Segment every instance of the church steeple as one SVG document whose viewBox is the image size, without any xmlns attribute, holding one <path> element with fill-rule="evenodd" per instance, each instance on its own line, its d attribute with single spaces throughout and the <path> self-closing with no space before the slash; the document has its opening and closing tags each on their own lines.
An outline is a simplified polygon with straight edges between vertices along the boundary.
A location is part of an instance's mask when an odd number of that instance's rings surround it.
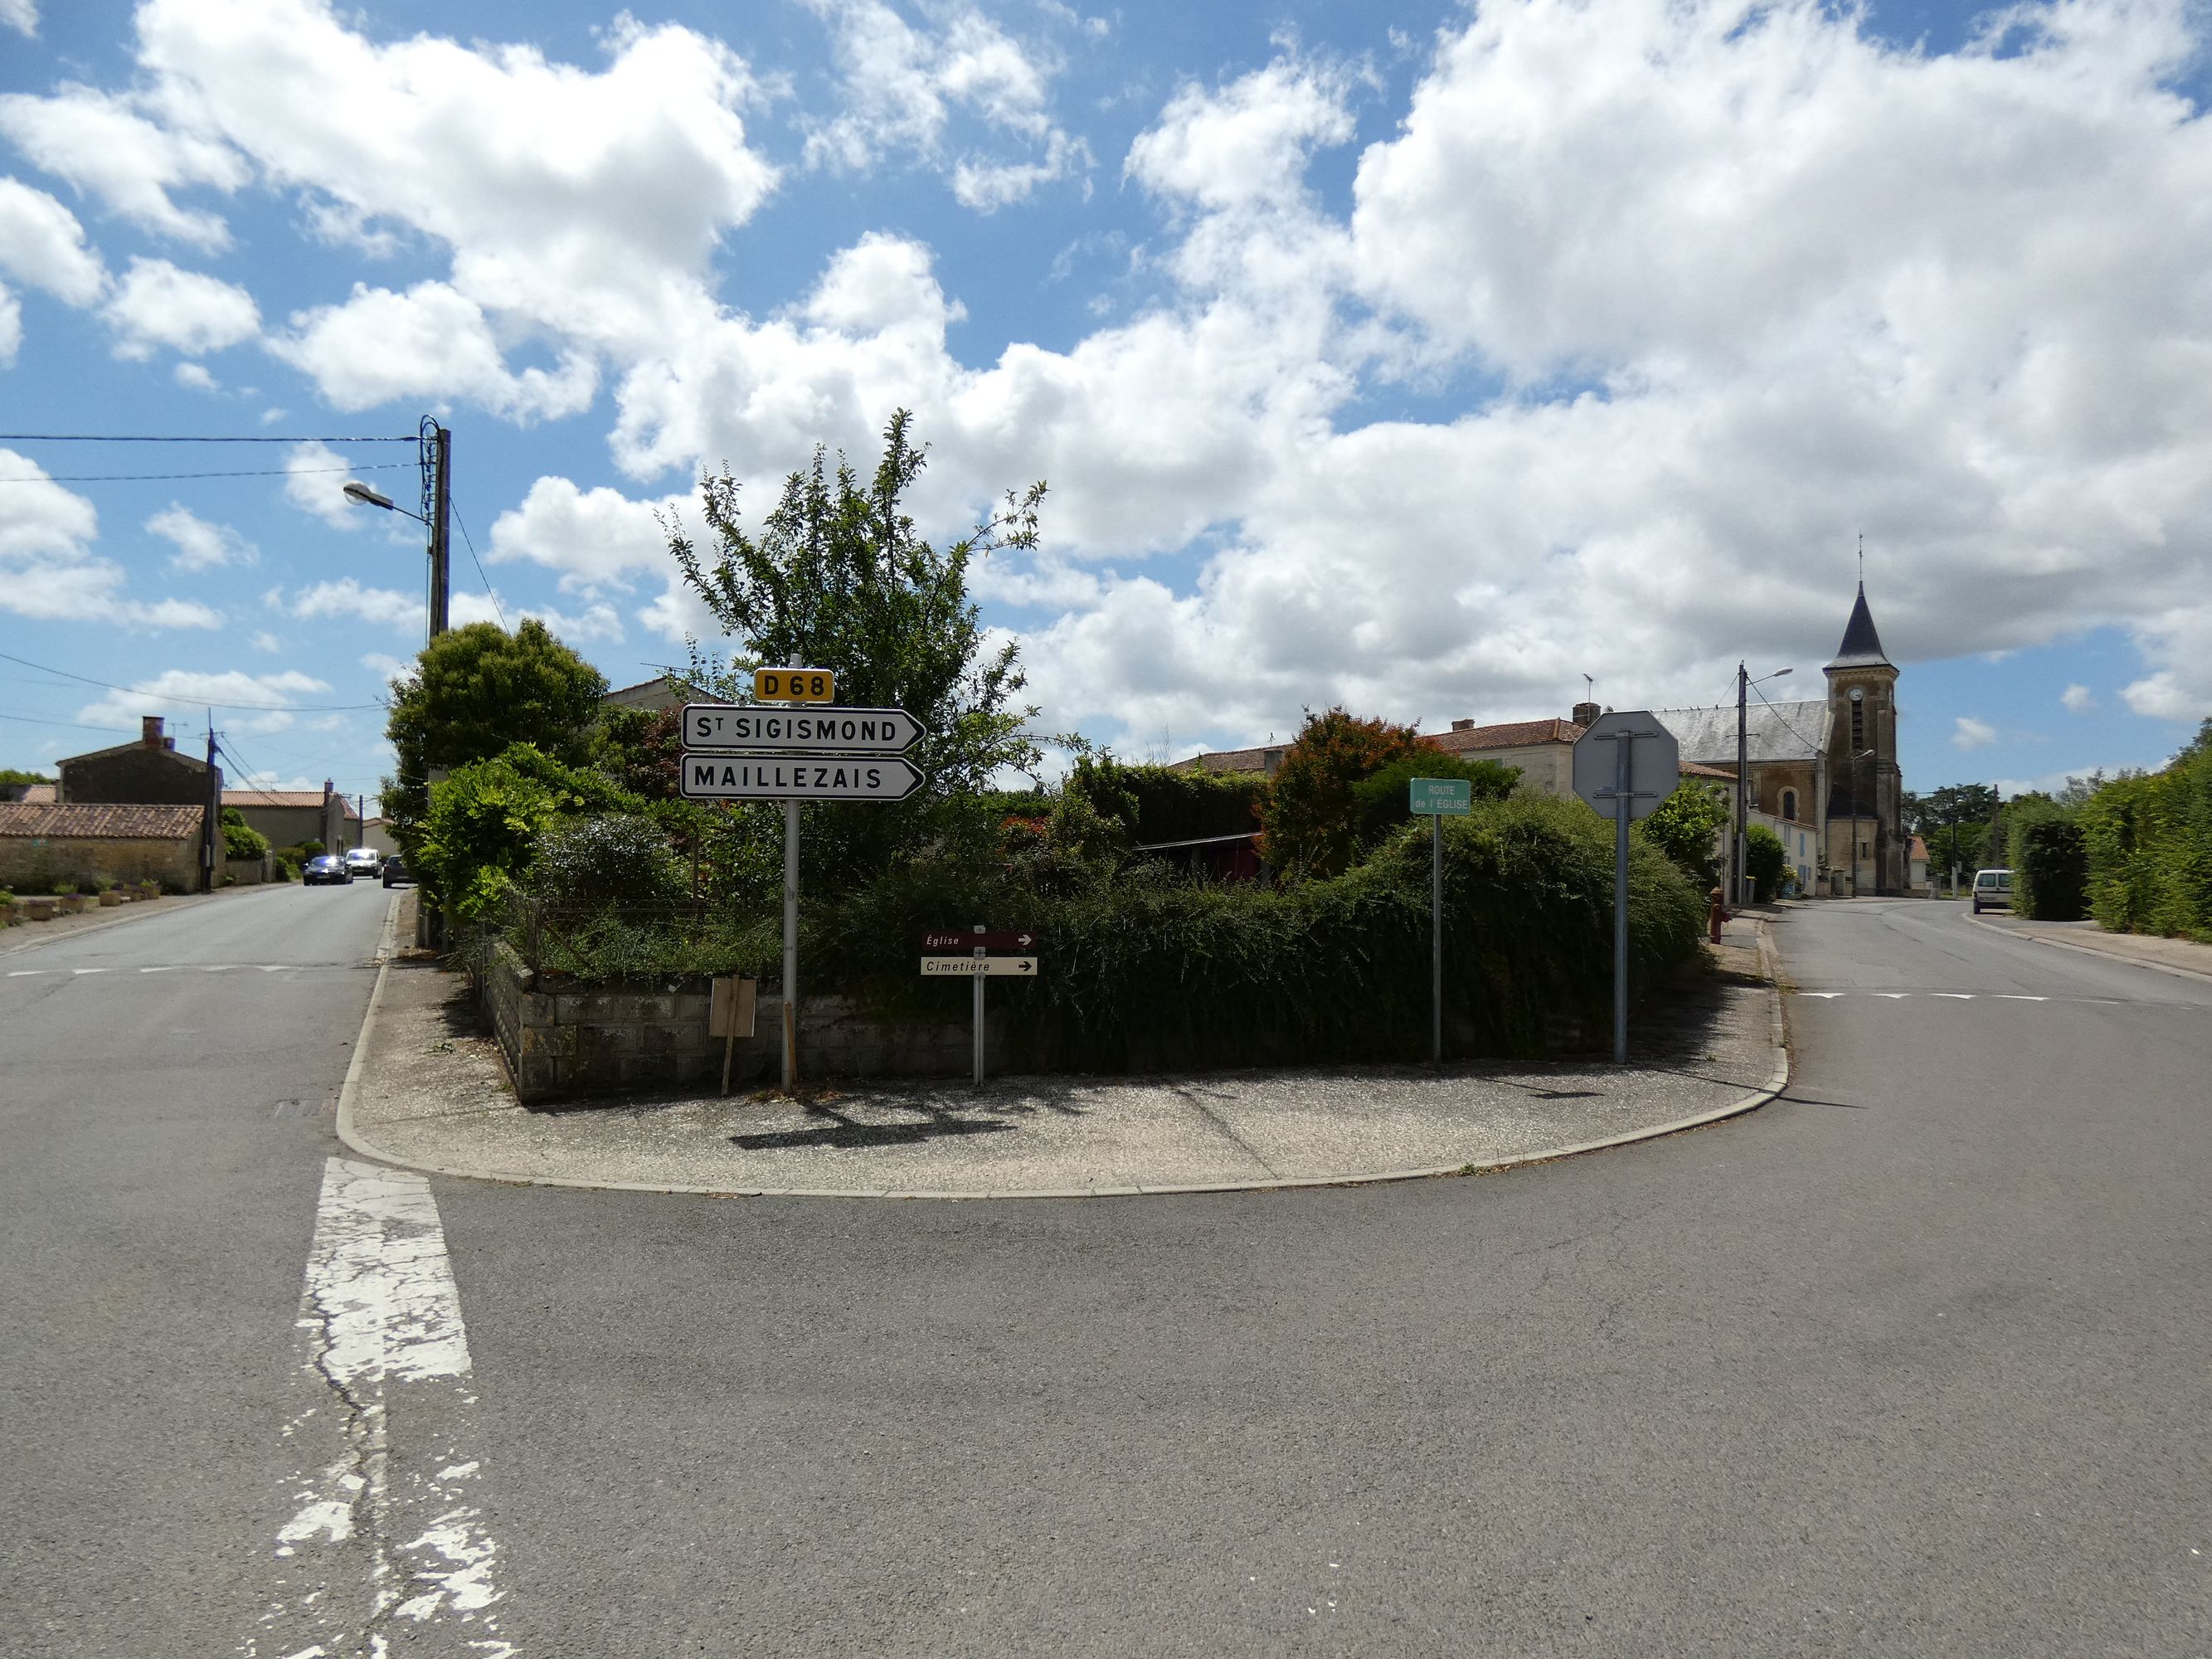
<svg viewBox="0 0 2212 1659">
<path fill-rule="evenodd" d="M 1836 656 L 1826 665 L 1827 670 L 1877 666 L 1894 668 L 1886 656 L 1869 608 L 1863 580 L 1859 586 L 1856 599 Z"/>
</svg>

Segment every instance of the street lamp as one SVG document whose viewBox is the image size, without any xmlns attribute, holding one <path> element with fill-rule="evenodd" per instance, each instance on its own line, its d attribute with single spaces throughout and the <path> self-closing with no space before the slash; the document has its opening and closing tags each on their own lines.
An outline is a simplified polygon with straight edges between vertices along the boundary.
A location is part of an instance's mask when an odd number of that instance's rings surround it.
<svg viewBox="0 0 2212 1659">
<path fill-rule="evenodd" d="M 1738 676 L 1738 720 L 1735 823 L 1731 877 L 1731 902 L 1740 907 L 1747 902 L 1747 702 L 1748 688 L 1792 673 L 1789 666 L 1753 680 L 1748 678 L 1746 663 L 1740 660 Z"/>
<path fill-rule="evenodd" d="M 427 416 L 418 428 L 418 453 L 422 478 L 422 511 L 419 514 L 398 507 L 391 497 L 359 481 L 349 481 L 342 487 L 343 496 L 350 502 L 398 513 L 425 526 L 429 532 L 428 637 L 434 640 L 447 631 L 449 593 L 448 520 L 450 493 L 451 432 Z"/>
</svg>

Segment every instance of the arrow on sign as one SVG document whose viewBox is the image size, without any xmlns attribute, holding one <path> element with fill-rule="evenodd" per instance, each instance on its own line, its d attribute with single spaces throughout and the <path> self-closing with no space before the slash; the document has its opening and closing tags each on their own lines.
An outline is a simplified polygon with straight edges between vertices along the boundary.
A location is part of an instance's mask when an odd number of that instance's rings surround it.
<svg viewBox="0 0 2212 1659">
<path fill-rule="evenodd" d="M 921 774 L 903 758 L 833 755 L 821 757 L 700 755 L 687 751 L 683 757 L 680 775 L 681 793 L 687 799 L 784 799 L 864 801 L 896 801 L 913 793 L 923 781 Z"/>
<path fill-rule="evenodd" d="M 696 750 L 762 750 L 791 754 L 861 753 L 890 755 L 905 751 L 924 733 L 922 725 L 906 710 L 892 708 L 778 708 L 725 704 L 689 704 L 684 709 L 681 730 L 684 748 Z"/>
</svg>

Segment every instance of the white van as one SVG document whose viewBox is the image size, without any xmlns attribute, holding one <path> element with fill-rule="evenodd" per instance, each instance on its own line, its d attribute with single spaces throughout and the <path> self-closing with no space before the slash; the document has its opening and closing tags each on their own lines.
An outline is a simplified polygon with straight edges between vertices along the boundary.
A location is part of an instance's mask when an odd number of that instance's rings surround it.
<svg viewBox="0 0 2212 1659">
<path fill-rule="evenodd" d="M 1972 912 L 1978 915 L 1984 908 L 2012 909 L 2012 872 L 2009 868 L 1979 869 L 1975 874 L 1972 891 Z"/>
</svg>

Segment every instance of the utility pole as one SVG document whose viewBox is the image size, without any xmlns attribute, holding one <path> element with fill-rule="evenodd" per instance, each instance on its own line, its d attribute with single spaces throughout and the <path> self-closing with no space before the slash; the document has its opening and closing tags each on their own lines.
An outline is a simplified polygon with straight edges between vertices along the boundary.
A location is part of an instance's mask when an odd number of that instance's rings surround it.
<svg viewBox="0 0 2212 1659">
<path fill-rule="evenodd" d="M 206 751 L 207 794 L 204 805 L 199 892 L 213 892 L 216 884 L 216 849 L 221 835 L 221 775 L 216 763 L 217 750 L 216 738 L 210 708 Z"/>
<path fill-rule="evenodd" d="M 428 517 L 431 561 L 428 635 L 434 641 L 447 630 L 450 587 L 449 536 L 450 501 L 451 430 L 425 416 L 422 442 L 430 451 L 434 469 Z"/>
<path fill-rule="evenodd" d="M 1747 664 L 1740 659 L 1738 676 L 1737 730 L 1734 824 L 1730 854 L 1730 902 L 1740 908 L 1747 902 L 1746 883 L 1747 866 L 1747 704 L 1748 681 Z"/>
</svg>

